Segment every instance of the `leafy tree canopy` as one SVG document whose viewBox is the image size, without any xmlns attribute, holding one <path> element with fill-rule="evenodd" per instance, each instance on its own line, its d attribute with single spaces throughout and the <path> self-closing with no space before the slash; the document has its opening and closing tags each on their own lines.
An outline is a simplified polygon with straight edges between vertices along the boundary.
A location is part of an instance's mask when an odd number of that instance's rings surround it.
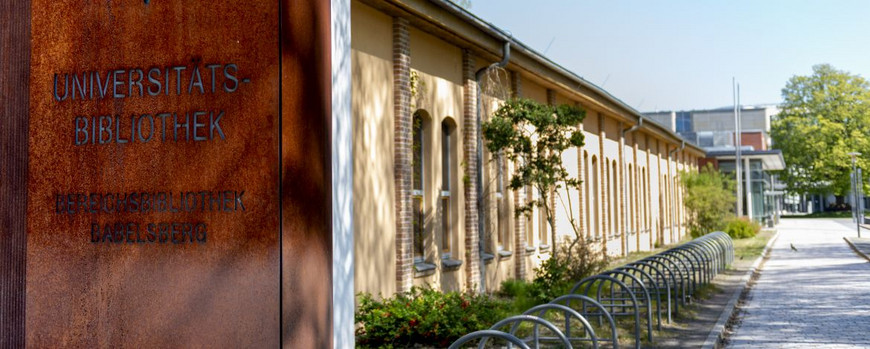
<svg viewBox="0 0 870 349">
<path fill-rule="evenodd" d="M 554 215 L 550 205 L 553 194 L 557 195 L 565 188 L 579 189 L 580 180 L 571 177 L 563 164 L 562 154 L 567 148 L 583 146 L 584 137 L 578 127 L 586 115 L 584 110 L 568 105 L 553 106 L 541 104 L 529 99 L 513 99 L 505 102 L 482 127 L 483 134 L 488 150 L 494 154 L 501 154 L 517 165 L 510 181 L 509 188 L 517 191 L 528 186 L 535 188 L 540 196 L 537 200 L 531 200 L 517 207 L 517 214 L 530 213 L 533 207 L 541 208 L 551 228 L 551 242 L 555 242 L 555 232 Z M 576 235 L 579 239 L 580 235 L 577 225 L 570 216 Z M 571 247 L 577 242 L 576 238 Z"/>
<path fill-rule="evenodd" d="M 771 136 L 776 148 L 781 149 L 786 163 L 786 171 L 780 177 L 793 193 L 815 193 L 829 191 L 839 196 L 848 194 L 850 186 L 851 157 L 847 153 L 858 151 L 863 154 L 857 161 L 858 166 L 866 169 L 870 162 L 870 86 L 863 77 L 839 70 L 827 64 L 814 65 L 812 75 L 791 77 L 782 91 L 783 101 L 781 111 L 772 124 Z"/>
</svg>

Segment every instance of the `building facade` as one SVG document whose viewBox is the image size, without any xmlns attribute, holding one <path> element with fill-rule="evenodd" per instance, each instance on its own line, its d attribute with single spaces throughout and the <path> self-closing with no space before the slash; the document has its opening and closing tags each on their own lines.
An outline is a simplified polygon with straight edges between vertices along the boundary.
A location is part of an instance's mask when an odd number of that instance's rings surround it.
<svg viewBox="0 0 870 349">
<path fill-rule="evenodd" d="M 678 241 L 686 232 L 679 171 L 695 171 L 704 151 L 663 126 L 645 121 L 642 115 L 611 95 L 547 59 L 481 19 L 445 0 L 356 0 L 351 2 L 351 53 L 352 79 L 354 238 L 355 291 L 387 295 L 425 285 L 446 291 L 461 290 L 492 291 L 506 279 L 532 279 L 534 268 L 549 257 L 559 242 L 574 234 L 566 211 L 575 217 L 580 231 L 593 243 L 597 253 L 617 256 Z M 583 181 L 582 190 L 560 193 L 572 202 L 567 211 L 557 204 L 557 241 L 551 241 L 543 214 L 537 210 L 529 216 L 515 216 L 514 207 L 539 195 L 532 190 L 508 191 L 505 186 L 514 166 L 485 151 L 478 135 L 480 124 L 503 100 L 515 97 L 529 98 L 541 103 L 578 105 L 588 112 L 581 126 L 585 136 L 585 146 L 564 152 L 563 158 L 570 173 Z"/>
<path fill-rule="evenodd" d="M 786 202 L 782 184 L 777 184 L 775 171 L 785 170 L 785 164 L 780 150 L 774 149 L 770 136 L 771 119 L 779 113 L 777 105 L 762 105 L 760 106 L 741 106 L 739 112 L 741 123 L 739 135 L 741 154 L 740 161 L 742 200 L 741 210 L 738 214 L 763 223 L 773 220 L 778 220 L 779 212 Z M 707 157 L 701 160 L 700 166 L 711 163 L 721 171 L 736 178 L 737 164 L 735 114 L 735 109 L 730 107 L 709 110 L 669 111 L 644 113 L 645 116 L 666 127 L 707 151 Z"/>
<path fill-rule="evenodd" d="M 675 132 L 690 142 L 710 151 L 734 149 L 735 143 L 735 120 L 733 107 L 725 107 L 716 109 L 683 111 L 661 111 L 644 113 L 645 116 Z M 770 138 L 771 120 L 780 112 L 777 105 L 760 105 L 758 106 L 741 106 L 740 110 L 741 120 L 741 145 L 754 150 L 770 150 L 772 145 Z"/>
</svg>

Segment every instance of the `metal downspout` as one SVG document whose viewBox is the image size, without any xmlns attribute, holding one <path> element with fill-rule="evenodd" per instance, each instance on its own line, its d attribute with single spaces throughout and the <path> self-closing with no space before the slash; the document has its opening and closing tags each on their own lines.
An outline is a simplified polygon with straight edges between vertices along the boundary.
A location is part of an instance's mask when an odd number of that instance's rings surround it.
<svg viewBox="0 0 870 349">
<path fill-rule="evenodd" d="M 621 139 L 623 140 L 623 144 L 621 146 L 620 153 L 624 154 L 625 139 L 625 135 L 629 133 L 633 132 L 640 128 L 643 124 L 644 117 L 641 115 L 638 123 L 629 128 L 621 130 Z M 621 180 L 622 178 L 624 189 L 623 187 L 622 195 L 623 205 L 627 204 L 628 195 L 625 189 L 625 180 L 627 168 L 625 157 L 623 154 L 622 162 L 622 170 L 623 174 Z M 629 222 L 627 210 L 623 209 L 623 223 L 624 227 L 627 226 L 628 220 Z M 625 239 L 625 244 L 624 251 L 626 254 L 630 252 L 628 246 L 629 246 L 628 241 L 627 230 L 626 228 Z M 639 232 L 635 230 L 635 234 L 639 234 Z M 640 246 L 638 243 L 638 251 Z"/>
<path fill-rule="evenodd" d="M 480 264 L 480 293 L 486 293 L 486 264 L 484 259 L 485 245 L 485 214 L 483 194 L 483 182 L 482 173 L 484 168 L 482 162 L 483 157 L 482 142 L 481 118 L 482 105 L 480 81 L 484 74 L 491 69 L 504 67 L 508 63 L 510 56 L 510 41 L 505 41 L 503 48 L 503 59 L 499 62 L 493 63 L 486 67 L 479 69 L 475 74 L 477 107 L 476 114 L 477 164 L 478 164 L 477 179 L 477 190 L 479 242 L 478 241 Z"/>
<path fill-rule="evenodd" d="M 673 232 L 673 228 L 676 223 L 676 204 L 677 200 L 676 195 L 676 180 L 671 186 L 672 195 L 673 199 L 672 205 L 674 206 L 671 211 L 671 215 L 672 221 L 671 219 L 672 226 L 671 228 Z M 676 152 L 681 151 L 685 148 L 685 140 L 683 140 L 681 144 L 680 148 L 676 148 L 669 152 L 669 160 Z M 678 174 L 676 173 L 677 167 L 675 162 L 675 169 L 674 178 Z M 675 180 L 672 177 L 671 180 Z"/>
</svg>

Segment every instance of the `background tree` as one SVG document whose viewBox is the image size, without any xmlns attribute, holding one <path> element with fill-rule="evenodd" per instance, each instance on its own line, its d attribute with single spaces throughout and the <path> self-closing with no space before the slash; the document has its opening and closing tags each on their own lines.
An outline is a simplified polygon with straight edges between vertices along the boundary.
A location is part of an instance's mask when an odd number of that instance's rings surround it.
<svg viewBox="0 0 870 349">
<path fill-rule="evenodd" d="M 725 229 L 728 221 L 734 217 L 735 191 L 735 182 L 708 163 L 706 167 L 702 168 L 700 172 L 684 172 L 680 174 L 685 192 L 685 206 L 689 212 L 688 221 L 690 234 L 695 238 L 714 231 L 721 231 Z"/>
<path fill-rule="evenodd" d="M 858 167 L 866 168 L 870 154 L 870 87 L 863 77 L 838 70 L 827 64 L 815 65 L 811 76 L 793 76 L 782 90 L 783 101 L 781 111 L 772 124 L 771 136 L 775 146 L 783 151 L 786 169 L 780 178 L 791 192 L 801 194 L 832 192 L 841 204 L 843 195 L 848 194 L 850 184 L 851 158 L 848 153 L 858 151 L 864 153 L 858 160 Z"/>
<path fill-rule="evenodd" d="M 576 107 L 566 105 L 554 106 L 544 105 L 528 99 L 512 99 L 503 104 L 482 127 L 484 139 L 490 152 L 494 154 L 500 154 L 517 165 L 510 181 L 509 188 L 513 190 L 523 190 L 528 187 L 532 187 L 539 193 L 539 197 L 516 207 L 516 215 L 530 214 L 535 207 L 542 210 L 550 228 L 551 242 L 556 243 L 556 232 L 553 200 L 555 195 L 560 195 L 561 190 L 569 188 L 579 190 L 580 180 L 570 177 L 562 161 L 562 154 L 568 147 L 582 147 L 584 138 L 579 126 L 585 116 L 585 111 Z M 573 216 L 569 213 L 570 225 L 574 228 L 575 238 L 572 242 L 572 248 L 582 236 Z M 563 199 L 570 201 L 570 195 Z M 558 250 L 554 246 L 553 255 Z"/>
</svg>

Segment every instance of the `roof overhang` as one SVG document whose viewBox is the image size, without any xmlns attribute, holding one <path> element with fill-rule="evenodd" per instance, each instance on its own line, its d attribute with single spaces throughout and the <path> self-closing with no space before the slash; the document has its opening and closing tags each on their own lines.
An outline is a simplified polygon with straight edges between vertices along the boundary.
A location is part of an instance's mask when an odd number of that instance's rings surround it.
<svg viewBox="0 0 870 349">
<path fill-rule="evenodd" d="M 642 114 L 607 91 L 563 67 L 514 38 L 510 33 L 489 23 L 448 0 L 360 0 L 361 2 L 394 16 L 406 18 L 416 27 L 462 48 L 469 49 L 484 58 L 497 62 L 502 59 L 502 49 L 505 42 L 511 43 L 511 54 L 508 66 L 516 70 L 525 72 L 530 76 L 539 78 L 545 85 L 558 87 L 562 92 L 587 104 L 609 112 L 608 115 L 631 125 L 639 123 Z M 684 139 L 675 132 L 657 123 L 651 123 L 646 119 L 640 128 L 671 143 L 670 147 L 681 147 Z M 686 142 L 684 150 L 697 156 L 704 156 L 704 150 L 696 145 Z"/>
<path fill-rule="evenodd" d="M 752 150 L 754 151 L 745 150 L 741 151 L 741 159 L 757 160 L 761 160 L 763 170 L 768 171 L 776 171 L 785 169 L 785 162 L 782 155 L 782 151 L 778 149 L 772 150 Z M 736 150 L 727 150 L 725 151 L 713 151 L 707 153 L 707 158 L 713 158 L 719 161 L 726 160 L 735 160 L 736 156 Z"/>
</svg>

